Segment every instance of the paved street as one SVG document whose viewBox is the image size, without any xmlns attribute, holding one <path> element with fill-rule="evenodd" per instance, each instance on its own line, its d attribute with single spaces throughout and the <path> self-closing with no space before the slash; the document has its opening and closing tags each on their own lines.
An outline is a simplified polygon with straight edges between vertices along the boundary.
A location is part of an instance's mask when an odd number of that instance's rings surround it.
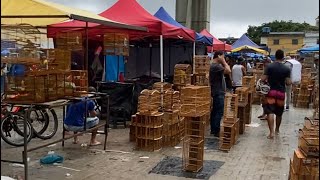
<svg viewBox="0 0 320 180">
<path fill-rule="evenodd" d="M 68 140 L 64 149 L 59 143 L 52 147 L 48 147 L 29 153 L 29 175 L 31 180 L 42 180 L 46 179 L 50 180 L 65 179 L 88 180 L 123 179 L 162 179 L 166 180 L 175 179 L 187 179 L 187 178 L 149 173 L 161 160 L 167 156 L 182 157 L 182 148 L 165 148 L 158 152 L 143 152 L 134 150 L 134 143 L 129 143 L 129 129 L 111 129 L 107 144 L 107 149 L 114 152 L 106 152 L 102 151 L 102 146 L 92 147 L 83 147 L 72 144 L 72 140 Z M 228 153 L 206 147 L 204 159 L 225 162 L 209 179 L 216 180 L 275 180 L 288 180 L 289 161 L 297 147 L 298 139 L 298 130 L 303 127 L 303 117 L 312 115 L 312 110 L 300 109 L 290 109 L 290 111 L 284 113 L 280 135 L 273 140 L 267 139 L 268 130 L 266 121 L 261 121 L 256 118 L 262 111 L 261 106 L 253 106 L 252 125 L 258 124 L 258 127 L 246 127 L 246 133 L 241 135 L 237 144 Z M 63 156 L 65 160 L 61 166 L 46 166 L 40 165 L 39 160 L 42 156 L 46 155 L 50 149 Z M 2 146 L 1 158 L 20 160 L 22 148 L 13 148 L 1 141 Z M 1 163 L 1 175 L 14 176 L 23 176 L 23 168 L 15 166 L 9 163 Z M 88 134 L 80 137 L 81 143 L 88 143 L 90 135 Z M 41 140 L 33 139 L 30 143 L 30 147 L 45 142 Z M 58 133 L 52 140 L 56 138 L 61 137 L 61 133 Z M 103 138 L 102 135 L 97 138 L 102 142 Z M 150 158 L 141 158 L 142 156 Z"/>
</svg>

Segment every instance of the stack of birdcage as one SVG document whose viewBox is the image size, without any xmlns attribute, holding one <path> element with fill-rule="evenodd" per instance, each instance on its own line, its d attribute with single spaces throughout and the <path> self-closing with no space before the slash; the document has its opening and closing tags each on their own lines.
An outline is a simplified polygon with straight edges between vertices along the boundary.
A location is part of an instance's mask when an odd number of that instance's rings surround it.
<svg viewBox="0 0 320 180">
<path fill-rule="evenodd" d="M 224 111 L 223 122 L 221 126 L 220 132 L 220 136 L 219 149 L 222 150 L 229 151 L 236 142 L 238 140 L 239 134 L 239 129 L 238 108 L 238 96 L 237 94 L 233 94 L 227 93 L 225 96 L 224 107 Z"/>
</svg>

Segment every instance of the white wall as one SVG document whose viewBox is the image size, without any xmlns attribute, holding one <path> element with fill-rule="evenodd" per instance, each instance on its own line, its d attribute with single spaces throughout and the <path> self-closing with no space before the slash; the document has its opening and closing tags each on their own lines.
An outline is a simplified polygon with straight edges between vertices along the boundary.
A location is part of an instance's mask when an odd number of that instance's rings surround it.
<svg viewBox="0 0 320 180">
<path fill-rule="evenodd" d="M 317 44 L 317 40 L 319 39 L 319 32 L 306 32 L 305 34 L 304 43 L 304 47 L 308 47 L 313 46 L 316 44 Z"/>
</svg>

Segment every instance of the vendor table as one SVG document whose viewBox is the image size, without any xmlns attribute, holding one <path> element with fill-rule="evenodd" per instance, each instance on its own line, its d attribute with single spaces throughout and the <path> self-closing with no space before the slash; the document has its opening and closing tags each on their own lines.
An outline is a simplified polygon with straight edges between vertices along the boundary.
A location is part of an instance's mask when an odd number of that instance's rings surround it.
<svg viewBox="0 0 320 180">
<path fill-rule="evenodd" d="M 42 103 L 26 103 L 8 102 L 10 101 L 5 102 L 6 104 L 14 106 L 21 106 L 28 107 L 28 108 L 24 115 L 24 149 L 22 152 L 22 162 L 20 161 L 3 160 L 1 159 L 2 162 L 8 162 L 15 163 L 24 164 L 24 166 L 25 180 L 29 179 L 28 178 L 28 160 L 27 162 L 28 152 L 29 152 L 46 147 L 52 144 L 59 143 L 57 142 L 62 142 L 62 146 L 64 146 L 64 141 L 88 132 L 91 131 L 86 129 L 86 125 L 87 113 L 85 113 L 84 130 L 84 131 L 75 135 L 65 138 L 64 133 L 63 134 L 63 138 L 46 144 L 42 145 L 29 149 L 28 150 L 27 133 L 27 121 L 29 121 L 30 114 L 31 110 L 35 107 L 41 107 L 45 109 L 50 108 L 64 107 L 63 108 L 63 122 L 64 122 L 66 114 L 66 106 L 71 104 L 77 102 L 84 100 L 86 101 L 91 100 L 95 100 L 99 99 L 104 100 L 107 102 L 106 110 L 103 112 L 107 112 L 106 119 L 106 123 L 104 124 L 104 132 L 105 136 L 104 147 L 104 151 L 106 148 L 106 143 L 108 134 L 109 120 L 109 95 L 108 95 L 104 93 L 90 93 L 85 97 L 71 97 L 64 99 L 50 102 Z M 87 109 L 87 103 L 85 103 L 85 109 Z M 102 125 L 100 124 L 97 126 L 101 127 Z M 102 105 L 101 108 L 103 108 Z"/>
</svg>

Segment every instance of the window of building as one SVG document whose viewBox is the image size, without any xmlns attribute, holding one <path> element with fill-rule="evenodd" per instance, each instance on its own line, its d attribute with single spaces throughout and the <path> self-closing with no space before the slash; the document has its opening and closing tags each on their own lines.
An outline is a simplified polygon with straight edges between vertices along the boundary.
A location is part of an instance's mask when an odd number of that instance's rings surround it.
<svg viewBox="0 0 320 180">
<path fill-rule="evenodd" d="M 294 45 L 298 45 L 298 39 L 292 39 L 292 44 Z"/>
<path fill-rule="evenodd" d="M 274 45 L 279 45 L 280 44 L 280 40 L 278 39 L 274 39 L 273 42 Z"/>
</svg>

